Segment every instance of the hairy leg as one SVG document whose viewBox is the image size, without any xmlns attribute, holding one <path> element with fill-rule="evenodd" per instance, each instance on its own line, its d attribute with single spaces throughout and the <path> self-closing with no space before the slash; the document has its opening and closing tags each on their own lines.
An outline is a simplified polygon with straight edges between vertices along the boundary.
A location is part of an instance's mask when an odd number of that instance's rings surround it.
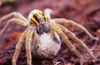
<svg viewBox="0 0 100 65">
<path fill-rule="evenodd" d="M 61 25 L 58 24 L 58 25 L 65 34 L 69 34 L 72 39 L 76 42 L 80 44 L 84 49 L 85 47 L 85 49 L 89 54 L 92 58 L 96 59 L 93 55 L 85 44 L 84 42 L 83 42 L 79 39 L 71 32 L 67 29 Z"/>
<path fill-rule="evenodd" d="M 52 29 L 60 36 L 61 36 L 64 41 L 69 48 L 80 58 L 80 64 L 83 65 L 83 59 L 82 55 L 78 52 L 72 44 L 68 39 L 66 36 L 59 27 L 60 26 L 55 25 L 52 25 Z"/>
<path fill-rule="evenodd" d="M 92 36 L 86 29 L 86 28 L 79 24 L 71 20 L 67 20 L 62 18 L 57 18 L 59 19 L 54 19 L 55 21 L 55 23 L 62 24 L 68 24 L 68 23 L 74 26 L 75 27 L 76 27 L 81 29 L 85 32 L 93 39 L 98 40 L 98 38 Z"/>
<path fill-rule="evenodd" d="M 33 28 L 29 30 L 27 34 L 25 47 L 26 48 L 27 58 L 27 65 L 32 65 L 32 61 L 31 52 L 31 48 L 32 38 L 34 31 L 33 29 L 32 31 Z"/>
<path fill-rule="evenodd" d="M 17 42 L 16 48 L 12 61 L 12 65 L 16 65 L 16 62 L 18 58 L 18 54 L 19 55 L 22 44 L 25 40 L 26 39 L 27 29 L 21 36 L 18 43 Z"/>
<path fill-rule="evenodd" d="M 3 16 L 0 20 L 0 29 L 2 25 L 2 22 L 10 18 L 14 17 L 14 18 L 9 20 L 3 29 L 1 30 L 0 35 L 1 36 L 0 38 L 1 42 L 0 47 L 1 49 L 3 43 L 4 43 L 3 39 L 4 41 L 3 36 L 4 34 L 12 22 L 13 23 L 17 24 L 24 27 L 25 27 L 29 24 L 28 20 L 22 15 L 19 13 L 14 12 L 9 14 L 5 16 Z"/>
<path fill-rule="evenodd" d="M 4 34 L 10 25 L 11 23 L 15 23 L 16 24 L 24 27 L 28 25 L 29 24 L 19 19 L 15 18 L 14 18 L 10 20 L 9 20 L 5 26 L 1 31 L 0 34 L 1 32 L 0 36 L 1 34 L 1 44 L 5 43 L 2 41 L 4 40 L 3 37 Z M 0 45 L 0 47 L 1 47 L 1 46 Z"/>
<path fill-rule="evenodd" d="M 8 19 L 13 17 L 21 20 L 24 22 L 28 23 L 28 21 L 24 16 L 19 13 L 15 12 L 13 12 L 9 14 L 4 16 L 1 18 L 0 19 L 0 28 L 1 26 L 3 21 L 7 20 Z"/>
</svg>

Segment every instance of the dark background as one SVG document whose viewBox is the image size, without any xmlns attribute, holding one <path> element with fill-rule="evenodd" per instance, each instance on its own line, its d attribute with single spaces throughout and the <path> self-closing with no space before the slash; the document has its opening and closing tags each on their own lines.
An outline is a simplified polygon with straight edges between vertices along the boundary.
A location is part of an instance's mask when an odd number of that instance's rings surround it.
<svg viewBox="0 0 100 65">
<path fill-rule="evenodd" d="M 100 37 L 100 0 L 13 0 L 10 2 L 9 0 L 5 1 L 1 0 L 3 1 L 1 6 L 0 9 L 0 18 L 12 12 L 18 12 L 22 14 L 23 16 L 27 18 L 30 11 L 34 9 L 38 9 L 44 11 L 44 9 L 49 8 L 51 8 L 54 12 L 55 13 L 50 16 L 53 18 L 65 18 L 69 20 L 72 20 L 84 26 L 93 36 Z M 15 46 L 19 39 L 19 38 L 23 32 L 26 28 L 21 27 L 17 25 L 13 24 L 14 25 L 11 25 L 7 31 L 4 36 L 5 40 L 5 44 L 3 46 L 1 50 L 0 48 L 0 65 L 9 65 L 13 64 L 11 62 L 15 49 Z M 32 64 L 35 65 L 53 65 L 58 63 L 58 65 L 80 65 L 79 58 L 72 52 L 70 50 L 64 43 L 62 40 L 62 43 L 61 48 L 59 52 L 55 58 L 51 60 L 42 60 L 32 57 Z M 100 54 L 100 41 L 97 41 L 93 40 L 81 30 L 69 25 L 65 24 L 64 26 L 68 28 L 71 31 L 80 39 L 84 42 L 85 42 L 89 49 L 90 49 L 94 56 L 98 56 L 96 55 Z M 96 57 L 99 59 L 97 60 L 95 60 L 91 58 L 85 50 L 72 40 L 70 39 L 72 38 L 68 37 L 69 39 L 80 53 L 83 55 L 84 59 L 84 65 L 100 65 L 100 56 Z M 17 65 L 27 65 L 26 52 L 25 48 L 24 43 L 21 49 L 19 57 L 17 63 Z M 6 21 L 2 24 L 2 28 L 3 28 L 5 24 L 8 21 Z M 1 32 L 1 28 L 0 30 Z"/>
</svg>

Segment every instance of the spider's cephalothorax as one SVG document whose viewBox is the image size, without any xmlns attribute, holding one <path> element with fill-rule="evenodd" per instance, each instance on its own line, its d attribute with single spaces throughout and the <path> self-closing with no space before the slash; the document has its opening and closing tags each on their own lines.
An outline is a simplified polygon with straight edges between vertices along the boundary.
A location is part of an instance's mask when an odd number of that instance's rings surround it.
<svg viewBox="0 0 100 65">
<path fill-rule="evenodd" d="M 66 35 L 67 34 L 76 42 L 80 45 L 90 54 L 92 58 L 96 59 L 85 44 L 84 42 L 83 42 L 79 39 L 70 31 L 65 27 L 59 24 L 70 24 L 78 28 L 79 28 L 85 32 L 93 39 L 98 40 L 98 38 L 94 37 L 82 26 L 71 20 L 67 20 L 62 18 L 51 19 L 50 17 L 50 13 L 53 11 L 50 9 L 46 9 L 43 15 L 42 11 L 38 10 L 35 10 L 31 11 L 28 17 L 28 20 L 19 13 L 14 12 L 9 14 L 5 16 L 0 19 L 0 27 L 3 21 L 8 19 L 14 16 L 15 18 L 10 19 L 7 23 L 3 29 L 0 33 L 1 33 L 0 35 L 1 39 L 1 43 L 0 47 L 2 46 L 3 42 L 3 34 L 4 34 L 11 23 L 15 23 L 21 26 L 26 27 L 27 27 L 27 28 L 21 36 L 18 43 L 17 42 L 16 48 L 12 61 L 12 65 L 16 65 L 16 63 L 21 47 L 21 46 L 24 41 L 26 42 L 25 45 L 27 57 L 27 63 L 28 65 L 32 65 L 31 59 L 32 61 L 31 51 L 33 55 L 39 58 L 43 58 L 52 59 L 58 52 L 60 48 L 61 44 L 60 37 L 62 37 L 62 38 L 66 44 L 80 59 L 80 64 L 83 65 L 83 57 L 76 49 L 69 40 Z"/>
<path fill-rule="evenodd" d="M 46 33 L 50 31 L 50 29 L 47 23 L 48 23 L 48 19 L 49 20 L 47 16 L 42 13 L 42 11 L 36 10 L 32 10 L 34 11 L 30 12 L 29 17 L 30 18 L 28 18 L 31 24 L 36 24 L 37 26 L 37 32 L 38 34 L 42 34 L 43 32 L 47 32 Z"/>
</svg>

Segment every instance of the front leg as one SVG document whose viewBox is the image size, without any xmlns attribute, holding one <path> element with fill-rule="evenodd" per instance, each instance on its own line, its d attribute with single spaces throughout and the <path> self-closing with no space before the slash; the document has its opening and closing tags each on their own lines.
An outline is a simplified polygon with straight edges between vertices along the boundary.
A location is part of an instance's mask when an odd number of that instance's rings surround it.
<svg viewBox="0 0 100 65">
<path fill-rule="evenodd" d="M 79 28 L 88 34 L 92 39 L 99 40 L 99 39 L 91 35 L 86 28 L 79 24 L 71 20 L 69 20 L 61 18 L 54 19 L 55 21 L 55 23 L 62 24 L 68 24 L 68 23 L 74 26 L 75 27 Z"/>
<path fill-rule="evenodd" d="M 32 61 L 31 63 L 32 60 L 31 51 L 31 45 L 33 33 L 33 31 L 29 30 L 27 34 L 25 47 L 26 48 L 27 58 L 27 65 L 32 65 Z"/>
</svg>

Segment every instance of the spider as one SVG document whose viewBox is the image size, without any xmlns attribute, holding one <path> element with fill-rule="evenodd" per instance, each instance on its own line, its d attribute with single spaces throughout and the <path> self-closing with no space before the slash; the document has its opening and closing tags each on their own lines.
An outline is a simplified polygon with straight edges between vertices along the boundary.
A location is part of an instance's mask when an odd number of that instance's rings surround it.
<svg viewBox="0 0 100 65">
<path fill-rule="evenodd" d="M 3 36 L 6 31 L 11 24 L 12 23 L 14 23 L 21 26 L 26 27 L 28 28 L 23 32 L 23 33 L 20 38 L 16 46 L 16 49 L 12 60 L 12 64 L 15 65 L 16 65 L 16 62 L 18 58 L 18 56 L 20 52 L 21 47 L 23 42 L 26 41 L 25 45 L 27 57 L 27 63 L 28 65 L 32 65 L 32 61 L 31 61 L 32 59 L 31 52 L 33 56 L 43 59 L 51 59 L 56 56 L 59 50 L 60 50 L 61 44 L 60 38 L 61 36 L 63 40 L 66 44 L 71 50 L 73 52 L 80 58 L 80 64 L 83 65 L 83 57 L 76 49 L 68 39 L 66 35 L 67 34 L 76 42 L 85 49 L 92 58 L 96 59 L 97 58 L 93 56 L 89 49 L 85 44 L 84 42 L 83 42 L 79 39 L 70 31 L 65 27 L 60 24 L 70 24 L 76 27 L 81 29 L 89 35 L 92 39 L 97 40 L 99 39 L 95 37 L 94 37 L 81 25 L 71 20 L 69 20 L 61 18 L 51 19 L 50 14 L 50 13 L 54 12 L 50 9 L 46 9 L 45 8 L 44 13 L 41 11 L 37 9 L 35 9 L 29 13 L 28 20 L 22 15 L 20 13 L 14 12 L 11 13 L 5 16 L 0 19 L 0 24 L 2 24 L 2 22 L 12 17 L 15 17 L 11 19 L 10 19 L 5 26 L 1 31 L 1 44 L 0 46 L 2 46 L 4 42 L 3 41 Z"/>
</svg>

